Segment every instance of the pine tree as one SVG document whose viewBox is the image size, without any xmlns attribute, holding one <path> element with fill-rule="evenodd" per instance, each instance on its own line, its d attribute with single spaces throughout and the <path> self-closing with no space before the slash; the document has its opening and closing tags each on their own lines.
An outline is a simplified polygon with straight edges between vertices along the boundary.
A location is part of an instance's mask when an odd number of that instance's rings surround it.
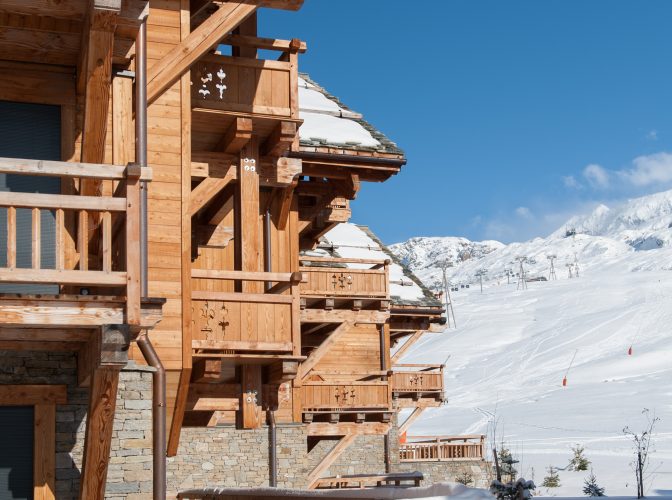
<svg viewBox="0 0 672 500">
<path fill-rule="evenodd" d="M 465 470 L 460 476 L 456 477 L 455 481 L 466 486 L 467 486 L 473 483 L 473 476 L 467 472 Z"/>
<path fill-rule="evenodd" d="M 556 468 L 550 465 L 547 470 L 548 474 L 543 480 L 542 486 L 549 488 L 556 488 L 560 486 L 560 479 Z"/>
<path fill-rule="evenodd" d="M 514 463 L 518 463 L 513 458 L 510 450 L 502 445 L 502 446 L 498 452 L 498 460 L 501 473 L 502 477 L 507 476 L 511 482 L 515 481 L 518 471 L 513 466 Z"/>
<path fill-rule="evenodd" d="M 604 496 L 605 488 L 599 486 L 597 482 L 596 477 L 591 469 L 590 475 L 585 479 L 584 483 L 583 492 L 586 496 L 591 497 L 600 497 Z"/>
<path fill-rule="evenodd" d="M 571 449 L 574 454 L 573 458 L 569 462 L 568 470 L 573 471 L 586 471 L 591 462 L 587 459 L 584 455 L 585 448 L 578 444 Z"/>
</svg>

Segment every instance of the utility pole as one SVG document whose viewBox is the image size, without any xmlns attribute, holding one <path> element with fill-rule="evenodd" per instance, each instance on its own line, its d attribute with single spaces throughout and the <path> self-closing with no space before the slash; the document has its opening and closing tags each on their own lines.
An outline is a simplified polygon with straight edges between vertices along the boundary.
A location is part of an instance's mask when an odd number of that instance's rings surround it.
<svg viewBox="0 0 672 500">
<path fill-rule="evenodd" d="M 447 279 L 446 270 L 451 267 L 453 267 L 453 263 L 447 260 L 445 260 L 438 263 L 437 265 L 442 269 L 444 290 L 446 306 L 446 311 L 447 325 L 450 329 L 450 317 L 452 313 L 453 325 L 456 329 L 456 322 L 453 308 L 452 303 L 452 299 L 450 294 L 450 290 L 449 283 Z"/>
<path fill-rule="evenodd" d="M 479 279 L 480 283 L 480 292 L 483 293 L 483 276 L 487 274 L 487 270 L 486 270 L 482 268 L 478 270 L 477 271 L 475 274 Z"/>
<path fill-rule="evenodd" d="M 523 290 L 527 289 L 527 283 L 525 274 L 524 263 L 527 262 L 527 257 L 523 256 L 519 256 L 515 259 L 519 264 L 519 278 L 517 286 L 517 290 L 522 288 Z"/>
<path fill-rule="evenodd" d="M 557 259 L 557 255 L 553 254 L 547 256 L 547 258 L 550 262 L 549 281 L 552 280 L 557 280 L 557 278 L 554 266 L 554 260 Z"/>
</svg>

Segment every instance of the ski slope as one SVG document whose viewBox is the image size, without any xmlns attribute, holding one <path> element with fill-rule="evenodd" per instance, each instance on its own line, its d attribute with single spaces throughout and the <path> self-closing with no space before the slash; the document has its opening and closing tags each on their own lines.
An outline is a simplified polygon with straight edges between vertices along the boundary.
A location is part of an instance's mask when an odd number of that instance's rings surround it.
<svg viewBox="0 0 672 500">
<path fill-rule="evenodd" d="M 645 485 L 648 496 L 672 494 L 672 269 L 672 248 L 667 245 L 672 230 L 667 229 L 669 213 L 658 204 L 670 200 L 669 192 L 655 200 L 641 200 L 633 205 L 651 208 L 637 223 L 640 228 L 624 227 L 607 233 L 594 223 L 591 233 L 566 238 L 563 230 L 544 238 L 503 246 L 481 256 L 457 264 L 451 271 L 451 282 L 475 282 L 473 272 L 481 267 L 489 270 L 482 295 L 477 285 L 452 293 L 458 327 L 439 334 L 427 334 L 402 361 L 416 363 L 446 363 L 446 406 L 428 411 L 411 427 L 409 434 L 483 433 L 507 444 L 520 462 L 517 466 L 522 475 L 540 485 L 549 465 L 564 469 L 572 456 L 571 447 L 581 444 L 599 482 L 609 496 L 635 494 L 632 443 L 622 434 L 625 425 L 638 432 L 645 429 L 644 407 L 659 417 Z M 528 283 L 528 290 L 518 290 L 515 277 L 509 285 L 503 271 L 518 254 L 530 257 L 529 276 L 548 276 L 549 266 L 547 255 L 556 255 L 557 280 Z M 588 472 L 560 471 L 561 488 L 537 490 L 545 496 L 579 496 Z M 437 274 L 431 263 L 415 262 L 415 271 L 430 284 Z M 632 203 L 614 210 L 602 220 L 611 225 L 632 207 Z M 564 264 L 579 261 L 580 277 L 569 279 Z M 641 246 L 642 236 L 651 231 L 662 244 Z M 575 357 L 564 388 L 561 383 L 573 357 Z"/>
</svg>

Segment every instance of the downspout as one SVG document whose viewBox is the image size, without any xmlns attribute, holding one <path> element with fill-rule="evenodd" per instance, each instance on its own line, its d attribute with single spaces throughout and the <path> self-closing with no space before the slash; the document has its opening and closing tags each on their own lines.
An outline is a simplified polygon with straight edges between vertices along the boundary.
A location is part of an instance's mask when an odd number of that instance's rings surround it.
<svg viewBox="0 0 672 500">
<path fill-rule="evenodd" d="M 275 416 L 275 410 L 268 410 L 269 420 L 269 487 L 277 487 L 277 440 Z"/>
<path fill-rule="evenodd" d="M 385 326 L 383 323 L 380 327 L 380 349 L 381 361 L 380 365 L 382 371 L 386 372 L 390 369 L 387 365 L 385 334 Z M 386 473 L 391 473 L 391 453 L 390 432 L 388 431 L 384 436 L 384 460 Z M 384 379 L 391 383 L 389 377 L 385 376 Z"/>
<path fill-rule="evenodd" d="M 138 337 L 137 344 L 149 366 L 154 367 L 153 378 L 152 408 L 153 452 L 153 500 L 166 500 L 166 385 L 165 370 L 145 330 Z M 136 44 L 136 161 L 141 167 L 147 167 L 147 26 L 145 17 L 139 28 Z M 145 299 L 148 295 L 148 246 L 147 181 L 141 183 L 141 220 L 140 225 L 141 295 Z"/>
<path fill-rule="evenodd" d="M 277 440 L 275 416 L 275 411 L 271 409 L 267 410 L 269 422 L 269 487 L 277 487 Z M 264 272 L 271 272 L 272 268 L 271 251 L 271 216 L 269 202 L 264 213 Z M 272 287 L 272 283 L 268 280 L 265 284 L 265 289 L 268 290 Z"/>
<path fill-rule="evenodd" d="M 271 217 L 270 208 L 268 205 L 264 213 L 264 272 L 271 272 L 272 263 L 271 258 Z M 272 287 L 272 283 L 268 280 L 265 284 L 265 289 L 268 290 Z"/>
</svg>

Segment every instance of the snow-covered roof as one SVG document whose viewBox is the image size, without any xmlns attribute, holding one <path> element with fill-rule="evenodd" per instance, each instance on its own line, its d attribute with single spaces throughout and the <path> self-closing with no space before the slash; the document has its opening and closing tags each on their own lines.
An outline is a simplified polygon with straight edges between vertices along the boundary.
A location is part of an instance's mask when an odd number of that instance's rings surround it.
<svg viewBox="0 0 672 500">
<path fill-rule="evenodd" d="M 340 223 L 324 235 L 318 249 L 331 255 L 345 258 L 382 260 L 389 259 L 391 262 L 389 267 L 390 293 L 392 303 L 400 305 L 431 306 L 441 306 L 440 302 L 434 298 L 433 294 L 416 278 L 408 268 L 404 267 L 392 252 L 372 233 L 368 227 L 349 223 Z M 362 267 L 362 264 L 347 264 L 350 268 Z"/>
<path fill-rule="evenodd" d="M 299 114 L 303 122 L 299 130 L 300 141 L 301 147 L 329 147 L 343 150 L 368 151 L 403 156 L 403 152 L 397 146 L 384 135 L 363 119 L 362 115 L 351 110 L 323 88 L 310 79 L 309 75 L 301 74 L 299 78 Z"/>
</svg>

